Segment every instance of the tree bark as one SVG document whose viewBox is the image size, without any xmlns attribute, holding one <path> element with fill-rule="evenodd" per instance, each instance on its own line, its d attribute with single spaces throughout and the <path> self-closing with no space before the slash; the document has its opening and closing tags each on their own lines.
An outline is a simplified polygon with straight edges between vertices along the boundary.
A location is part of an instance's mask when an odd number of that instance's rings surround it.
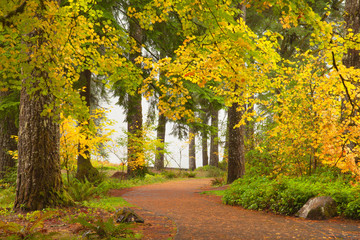
<svg viewBox="0 0 360 240">
<path fill-rule="evenodd" d="M 202 143 L 202 166 L 205 166 L 209 164 L 208 149 L 208 120 L 209 120 L 207 112 L 206 111 L 201 114 L 202 122 L 203 126 L 201 131 Z"/>
<path fill-rule="evenodd" d="M 11 136 L 13 135 L 18 136 L 18 128 L 15 123 L 17 114 L 9 113 L 4 116 L 0 116 L 0 179 L 3 179 L 10 170 L 15 167 L 16 163 L 12 156 L 8 152 L 9 150 L 13 151 L 17 150 L 17 144 L 15 140 Z M 0 91 L 0 103 L 2 99 L 10 94 L 10 92 L 4 92 Z"/>
<path fill-rule="evenodd" d="M 159 113 L 158 125 L 157 130 L 157 139 L 163 144 L 165 143 L 166 127 L 166 117 L 162 114 Z M 164 167 L 164 147 L 162 144 L 161 146 L 157 146 L 156 150 L 155 167 L 156 170 L 162 170 Z"/>
<path fill-rule="evenodd" d="M 19 159 L 18 166 L 18 171 L 16 195 L 14 206 L 14 210 L 40 210 L 44 208 L 58 205 L 60 198 L 59 194 L 62 188 L 59 147 L 60 143 L 59 125 L 51 118 L 47 116 L 41 116 L 45 106 L 53 101 L 51 94 L 46 95 L 42 95 L 39 91 L 35 93 L 30 97 L 27 92 L 25 80 L 23 80 L 23 86 L 21 91 L 20 102 L 19 131 L 18 154 Z M 42 72 L 38 75 L 33 75 L 31 81 L 36 84 L 39 77 L 47 78 L 47 74 Z"/>
<path fill-rule="evenodd" d="M 213 166 L 218 167 L 219 159 L 219 155 L 218 136 L 218 117 L 219 111 L 217 110 L 211 110 L 211 124 L 212 128 L 211 132 L 210 151 L 210 165 Z"/>
<path fill-rule="evenodd" d="M 203 166 L 204 166 L 208 165 L 209 161 L 208 156 L 208 135 L 205 129 L 202 133 L 202 162 Z"/>
<path fill-rule="evenodd" d="M 249 121 L 246 120 L 245 123 L 245 132 L 246 146 L 246 151 L 254 150 L 255 148 L 255 124 L 253 120 Z M 252 107 L 246 106 L 249 113 L 250 113 L 254 112 L 254 108 L 255 107 L 251 106 Z M 254 98 L 254 96 L 250 97 L 253 98 Z"/>
<path fill-rule="evenodd" d="M 189 147 L 189 169 L 193 171 L 194 170 L 196 169 L 196 157 L 195 140 L 195 134 L 196 134 L 193 128 L 191 127 L 189 127 L 189 136 L 190 140 Z"/>
<path fill-rule="evenodd" d="M 360 2 L 357 0 L 346 0 L 345 5 L 345 11 L 346 13 L 344 17 L 346 24 L 346 29 L 350 29 L 349 28 L 353 30 L 354 35 L 359 33 L 360 29 Z M 359 50 L 349 49 L 347 54 L 346 55 L 343 60 L 344 65 L 348 67 L 355 67 L 356 69 L 360 69 L 360 59 Z"/>
<path fill-rule="evenodd" d="M 345 13 L 344 19 L 346 23 L 346 29 L 352 29 L 352 33 L 355 35 L 360 32 L 360 2 L 357 0 L 345 0 L 345 9 L 346 15 Z M 360 58 L 359 51 L 355 49 L 348 49 L 348 51 L 345 55 L 343 59 L 343 64 L 348 68 L 352 67 L 355 69 L 360 69 Z M 354 99 L 349 99 L 350 96 L 346 95 L 342 100 L 342 112 L 341 121 L 351 118 L 359 115 L 359 109 L 352 104 L 351 114 L 346 114 L 346 103 L 353 102 L 358 102 L 360 97 L 355 96 Z M 352 82 L 352 84 L 359 88 L 359 83 L 355 79 L 359 77 L 359 75 L 354 75 L 356 76 L 351 76 L 351 79 L 346 79 Z M 358 144 L 357 142 L 350 140 L 348 146 L 353 152 Z M 356 163 L 360 162 L 360 158 L 355 156 L 355 161 Z M 353 126 L 356 124 L 351 120 L 348 126 Z"/>
<path fill-rule="evenodd" d="M 79 154 L 77 160 L 77 169 L 76 178 L 82 181 L 86 179 L 91 182 L 96 182 L 99 178 L 99 173 L 97 169 L 91 164 L 91 155 L 89 151 L 87 150 L 89 146 L 85 146 L 86 150 L 84 151 L 84 155 Z M 81 98 L 85 99 L 85 101 L 86 105 L 90 112 L 91 106 L 91 88 L 92 74 L 90 70 L 84 70 L 80 75 L 79 83 L 81 87 L 85 87 L 84 91 L 80 91 L 80 94 Z M 79 147 L 80 149 L 80 144 Z"/>
<path fill-rule="evenodd" d="M 241 113 L 237 111 L 239 104 L 234 102 L 230 108 L 229 107 L 228 114 L 228 131 L 229 135 L 228 158 L 228 174 L 227 183 L 230 184 L 235 180 L 242 177 L 245 173 L 245 159 L 244 136 L 244 125 L 236 128 L 234 127 L 240 122 L 241 118 Z"/>
<path fill-rule="evenodd" d="M 39 90 L 33 91 L 38 88 L 42 81 L 51 82 L 47 72 L 43 71 L 44 66 L 40 64 L 33 66 L 26 66 L 32 69 L 30 74 L 22 79 L 22 86 L 20 96 L 19 130 L 18 141 L 18 168 L 16 194 L 14 205 L 14 211 L 26 210 L 24 211 L 40 210 L 49 207 L 59 206 L 62 201 L 62 182 L 60 160 L 60 132 L 59 124 L 51 117 L 43 113 L 47 106 L 54 106 L 54 97 L 50 90 L 44 94 Z M 37 50 L 45 46 L 50 41 L 42 29 L 36 29 L 26 34 L 31 38 L 27 43 L 28 48 L 28 57 Z M 41 13 L 45 5 L 41 3 L 36 11 L 35 17 L 39 19 L 44 18 Z M 54 1 L 59 4 L 61 1 Z M 52 109 L 53 113 L 57 109 Z M 30 64 L 32 60 L 29 58 Z M 32 92 L 30 97 L 29 92 Z"/>
<path fill-rule="evenodd" d="M 227 183 L 229 184 L 237 179 L 242 177 L 245 173 L 245 147 L 244 138 L 245 132 L 244 125 L 236 128 L 235 127 L 240 121 L 242 117 L 242 113 L 238 111 L 239 105 L 236 101 L 228 110 L 228 139 L 229 137 L 228 146 L 228 172 Z M 240 5 L 239 3 L 238 8 L 242 10 L 242 14 L 237 17 L 242 17 L 245 22 L 246 20 L 246 4 Z M 237 85 L 235 84 L 234 92 L 238 91 L 237 90 Z"/>
<path fill-rule="evenodd" d="M 141 142 L 143 138 L 142 129 L 142 124 L 143 120 L 142 115 L 142 97 L 140 93 L 138 88 L 133 95 L 128 94 L 128 112 L 127 116 L 128 132 L 130 136 L 128 138 L 128 145 L 127 149 L 128 155 L 128 164 L 127 173 L 130 178 L 137 175 L 143 175 L 145 170 L 145 163 L 143 157 L 143 150 Z M 135 39 L 137 44 L 137 48 L 141 49 L 141 45 L 143 41 L 143 31 L 140 26 L 135 19 L 130 19 L 129 28 L 130 36 Z M 135 64 L 135 59 L 141 55 L 141 51 L 139 52 L 134 51 L 134 53 L 131 53 L 129 59 L 131 62 Z M 142 66 L 137 65 L 138 69 Z"/>
</svg>

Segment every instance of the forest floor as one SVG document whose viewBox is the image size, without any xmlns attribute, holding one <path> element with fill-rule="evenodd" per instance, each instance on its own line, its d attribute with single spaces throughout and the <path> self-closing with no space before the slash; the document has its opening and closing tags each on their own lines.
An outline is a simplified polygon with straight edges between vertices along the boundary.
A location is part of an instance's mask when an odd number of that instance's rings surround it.
<svg viewBox="0 0 360 240">
<path fill-rule="evenodd" d="M 187 240 L 193 239 L 200 240 L 220 239 L 224 240 L 231 239 L 344 239 L 360 239 L 360 221 L 356 221 L 337 218 L 322 221 L 306 220 L 288 216 L 277 215 L 270 213 L 248 210 L 234 206 L 228 206 L 221 203 L 221 197 L 201 193 L 207 190 L 215 190 L 210 185 L 210 179 L 188 179 L 190 180 L 172 181 L 164 183 L 131 188 L 126 191 L 112 191 L 113 196 L 121 196 L 130 203 L 136 205 L 135 210 L 139 214 L 144 217 L 145 223 L 136 227 L 137 229 L 142 228 L 144 239 L 166 239 Z"/>
</svg>

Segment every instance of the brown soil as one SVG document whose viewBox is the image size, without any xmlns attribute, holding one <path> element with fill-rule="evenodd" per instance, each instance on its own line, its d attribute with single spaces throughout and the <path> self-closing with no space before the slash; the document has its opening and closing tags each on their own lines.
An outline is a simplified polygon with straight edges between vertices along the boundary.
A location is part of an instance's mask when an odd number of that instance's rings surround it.
<svg viewBox="0 0 360 240">
<path fill-rule="evenodd" d="M 268 213 L 248 210 L 238 207 L 222 205 L 220 197 L 204 195 L 200 193 L 211 188 L 209 179 L 192 179 L 190 180 L 176 181 L 139 187 L 123 192 L 122 196 L 129 202 L 139 207 L 134 210 L 144 217 L 146 223 L 141 226 L 146 239 L 167 239 L 173 236 L 172 232 L 174 229 L 173 221 L 176 225 L 177 229 L 175 239 L 184 240 L 188 240 L 192 239 L 201 240 L 219 239 L 223 240 L 232 239 L 266 239 L 360 239 L 360 222 L 356 221 L 344 220 L 339 218 L 323 221 L 315 221 L 305 220 L 293 217 L 281 216 Z"/>
</svg>

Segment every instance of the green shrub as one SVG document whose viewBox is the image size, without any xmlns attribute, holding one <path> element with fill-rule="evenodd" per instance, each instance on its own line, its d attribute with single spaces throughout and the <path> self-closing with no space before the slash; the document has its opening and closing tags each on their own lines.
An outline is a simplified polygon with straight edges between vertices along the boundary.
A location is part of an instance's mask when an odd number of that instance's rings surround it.
<svg viewBox="0 0 360 240">
<path fill-rule="evenodd" d="M 74 201 L 79 202 L 81 202 L 89 199 L 95 195 L 97 194 L 97 188 L 90 182 L 87 179 L 83 182 L 75 178 L 72 178 L 69 183 L 67 181 L 65 184 L 68 193 Z"/>
<path fill-rule="evenodd" d="M 148 184 L 160 182 L 164 182 L 166 180 L 164 176 L 160 174 L 153 175 L 147 174 L 145 174 L 144 180 L 144 184 Z"/>
<path fill-rule="evenodd" d="M 196 173 L 194 171 L 190 171 L 190 172 L 185 171 L 184 173 L 183 171 L 183 176 L 189 178 L 195 178 L 196 177 Z"/>
<path fill-rule="evenodd" d="M 195 170 L 198 171 L 202 171 L 206 172 L 205 178 L 206 177 L 221 177 L 226 173 L 221 169 L 219 168 L 214 166 L 206 165 L 207 166 L 200 167 Z"/>
<path fill-rule="evenodd" d="M 0 189 L 0 208 L 12 208 L 15 198 L 15 188 L 12 186 L 8 186 L 8 188 L 2 189 Z"/>
<path fill-rule="evenodd" d="M 219 168 L 224 171 L 227 171 L 228 166 L 228 162 L 226 161 L 220 161 L 218 164 L 218 168 Z"/>
<path fill-rule="evenodd" d="M 315 196 L 330 196 L 334 199 L 338 206 L 338 213 L 351 218 L 360 219 L 360 189 L 359 187 L 354 187 L 347 183 L 347 179 L 335 178 L 330 176 L 326 177 L 320 176 L 315 176 L 299 178 L 280 177 L 276 179 L 272 179 L 265 177 L 253 177 L 245 176 L 244 178 L 236 180 L 225 192 L 223 199 L 224 203 L 232 205 L 240 205 L 247 209 L 265 210 L 288 215 L 293 215 L 311 198 Z"/>
<path fill-rule="evenodd" d="M 0 180 L 0 188 L 4 185 L 9 185 L 14 186 L 16 185 L 17 175 L 17 168 L 16 166 L 14 167 L 8 167 L 5 171 L 5 175 L 4 173 L 3 179 Z"/>
<path fill-rule="evenodd" d="M 360 219 L 360 198 L 358 198 L 348 203 L 344 211 L 344 216 L 355 219 Z"/>
<path fill-rule="evenodd" d="M 161 174 L 162 175 L 166 178 L 168 179 L 172 179 L 177 177 L 177 176 L 174 172 L 170 171 L 162 171 Z"/>
</svg>

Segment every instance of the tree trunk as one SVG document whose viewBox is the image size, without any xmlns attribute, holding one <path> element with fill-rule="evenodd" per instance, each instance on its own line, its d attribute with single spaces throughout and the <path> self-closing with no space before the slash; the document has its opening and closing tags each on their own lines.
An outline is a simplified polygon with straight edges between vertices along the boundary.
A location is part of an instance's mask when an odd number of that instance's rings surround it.
<svg viewBox="0 0 360 240">
<path fill-rule="evenodd" d="M 218 167 L 219 160 L 219 156 L 218 137 L 218 117 L 219 111 L 215 110 L 211 110 L 211 124 L 212 128 L 211 133 L 210 154 L 210 165 L 213 166 Z"/>
<path fill-rule="evenodd" d="M 195 138 L 195 134 L 196 134 L 193 128 L 191 127 L 189 127 L 189 136 L 190 140 L 189 147 L 189 169 L 193 171 L 194 170 L 196 169 L 196 159 Z"/>
<path fill-rule="evenodd" d="M 53 121 L 53 119 L 47 116 L 42 116 L 45 104 L 50 104 L 53 100 L 51 95 L 42 95 L 39 91 L 35 93 L 30 97 L 27 92 L 25 80 L 23 80 L 23 86 L 21 91 L 20 102 L 19 131 L 18 154 L 19 159 L 18 166 L 18 171 L 16 197 L 14 205 L 14 210 L 39 210 L 48 207 L 56 206 L 60 199 L 59 194 L 62 189 L 62 185 L 59 148 L 60 143 L 59 125 Z M 47 74 L 42 72 L 38 75 L 33 75 L 31 81 L 37 85 L 37 78 L 47 78 Z"/>
<path fill-rule="evenodd" d="M 162 114 L 159 113 L 159 117 L 157 131 L 157 139 L 163 144 L 165 143 L 166 127 L 166 117 Z M 164 147 L 162 144 L 161 146 L 157 146 L 156 150 L 155 167 L 156 170 L 162 170 L 164 167 Z"/>
<path fill-rule="evenodd" d="M 96 182 L 99 178 L 99 173 L 97 169 L 91 164 L 91 155 L 89 151 L 85 150 L 83 155 L 79 154 L 77 160 L 77 169 L 76 178 L 82 181 L 86 179 L 91 182 Z M 79 83 L 81 87 L 85 87 L 84 91 L 80 91 L 80 95 L 82 99 L 86 99 L 85 100 L 86 105 L 88 108 L 90 112 L 91 104 L 91 81 L 92 77 L 91 76 L 92 74 L 90 70 L 84 70 L 80 75 Z M 89 146 L 85 146 L 86 150 Z M 80 149 L 80 144 L 79 147 Z"/>
<path fill-rule="evenodd" d="M 143 151 L 142 142 L 143 138 L 142 129 L 142 97 L 140 93 L 138 88 L 133 95 L 128 94 L 128 109 L 127 120 L 129 137 L 128 138 L 128 150 L 127 148 L 128 156 L 128 164 L 127 173 L 130 178 L 137 175 L 143 175 L 145 170 L 145 161 L 143 155 Z M 141 45 L 143 41 L 143 31 L 140 26 L 135 19 L 130 19 L 129 28 L 130 36 L 136 41 L 138 49 L 141 49 Z M 135 64 L 135 59 L 141 55 L 141 50 L 140 52 L 134 51 L 135 52 L 130 54 L 129 60 Z M 138 69 L 142 66 L 137 65 Z"/>
<path fill-rule="evenodd" d="M 255 148 L 255 124 L 254 120 L 249 120 L 251 121 L 246 120 L 245 123 L 245 133 L 246 145 L 245 143 L 246 152 L 249 151 L 254 150 Z M 251 113 L 255 112 L 254 111 L 254 106 L 249 106 L 247 105 L 246 107 L 248 112 Z M 254 99 L 254 96 L 252 96 L 251 99 Z"/>
<path fill-rule="evenodd" d="M 345 5 L 345 11 L 346 13 L 344 17 L 346 24 L 346 29 L 350 29 L 349 28 L 353 30 L 352 32 L 354 35 L 359 33 L 360 29 L 360 2 L 357 0 L 346 0 Z M 360 66 L 360 59 L 359 50 L 349 49 L 347 54 L 346 55 L 343 60 L 344 65 L 348 67 L 353 67 L 359 70 Z"/>
<path fill-rule="evenodd" d="M 208 164 L 209 161 L 208 156 L 208 135 L 205 129 L 202 133 L 202 162 L 203 166 L 209 165 Z"/>
<path fill-rule="evenodd" d="M 234 127 L 240 122 L 241 118 L 241 113 L 237 111 L 238 105 L 237 103 L 233 103 L 231 107 L 229 108 L 228 113 L 228 129 L 229 135 L 228 158 L 228 174 L 227 183 L 230 184 L 235 180 L 242 177 L 245 173 L 245 160 L 244 137 L 244 125 L 236 128 Z"/>
<path fill-rule="evenodd" d="M 242 177 L 245 173 L 245 147 L 244 140 L 245 130 L 243 125 L 237 128 L 234 127 L 241 121 L 242 115 L 237 109 L 239 108 L 239 104 L 235 102 L 228 110 L 228 139 L 229 137 L 228 146 L 228 172 L 227 183 L 229 184 L 237 179 Z M 238 8 L 242 10 L 242 14 L 237 17 L 242 17 L 245 22 L 246 18 L 246 8 L 245 4 L 239 4 Z M 237 85 L 235 85 L 234 93 L 237 91 Z"/>
<path fill-rule="evenodd" d="M 345 13 L 344 19 L 346 23 L 346 29 L 352 29 L 352 33 L 355 35 L 360 32 L 360 2 L 357 0 L 345 0 L 345 9 L 346 15 Z M 355 69 L 360 69 L 360 58 L 359 51 L 354 49 L 348 49 L 347 53 L 343 59 L 343 64 L 348 68 L 352 67 Z M 345 105 L 351 101 L 355 102 L 359 102 L 359 97 L 355 96 L 353 99 L 349 99 L 350 96 L 346 95 L 342 101 L 342 113 L 341 120 L 345 120 L 359 115 L 359 109 L 357 108 L 350 110 L 351 114 L 347 114 L 344 112 L 350 111 L 346 109 Z M 346 79 L 351 81 L 353 85 L 359 88 L 359 84 L 356 79 L 360 75 L 351 76 L 352 79 Z M 358 144 L 358 143 L 350 140 L 348 146 L 353 152 Z M 355 162 L 357 163 L 360 161 L 358 156 L 355 156 Z M 356 124 L 352 121 L 352 119 L 348 126 Z"/>
<path fill-rule="evenodd" d="M 11 136 L 13 135 L 18 136 L 18 129 L 16 125 L 15 126 L 16 118 L 17 114 L 9 113 L 4 116 L 0 116 L 0 179 L 3 179 L 10 170 L 15 167 L 16 162 L 13 158 L 8 152 L 9 150 L 13 151 L 17 150 L 17 144 L 15 140 Z M 0 103 L 2 99 L 10 94 L 10 92 L 4 92 L 0 91 Z"/>
<path fill-rule="evenodd" d="M 208 120 L 209 120 L 206 112 L 205 112 L 201 114 L 202 122 L 203 125 L 201 133 L 202 141 L 202 166 L 205 166 L 209 164 L 208 149 L 208 128 L 207 123 L 208 125 Z"/>
<path fill-rule="evenodd" d="M 41 89 L 34 91 L 43 81 L 50 82 L 49 74 L 42 69 L 48 69 L 41 64 L 47 64 L 46 62 L 32 67 L 30 58 L 30 62 L 27 67 L 32 69 L 30 74 L 22 79 L 22 86 L 20 96 L 19 130 L 18 141 L 18 168 L 16 194 L 14 205 L 14 211 L 24 210 L 29 211 L 42 209 L 59 205 L 62 199 L 62 182 L 60 160 L 60 137 L 59 124 L 55 122 L 53 118 L 43 114 L 47 106 L 54 106 L 54 97 L 51 92 L 42 93 Z M 47 45 L 49 41 L 45 33 L 40 29 L 36 29 L 26 35 L 31 39 L 26 43 L 28 47 L 28 56 Z M 40 4 L 36 12 L 35 17 L 39 19 L 44 18 L 41 14 L 46 5 Z M 30 96 L 27 92 L 32 92 Z M 57 109 L 52 109 L 53 112 Z"/>
<path fill-rule="evenodd" d="M 225 140 L 224 148 L 224 152 L 222 161 L 227 162 L 228 162 L 228 157 L 229 141 L 229 122 L 227 118 L 226 125 Z"/>
</svg>

